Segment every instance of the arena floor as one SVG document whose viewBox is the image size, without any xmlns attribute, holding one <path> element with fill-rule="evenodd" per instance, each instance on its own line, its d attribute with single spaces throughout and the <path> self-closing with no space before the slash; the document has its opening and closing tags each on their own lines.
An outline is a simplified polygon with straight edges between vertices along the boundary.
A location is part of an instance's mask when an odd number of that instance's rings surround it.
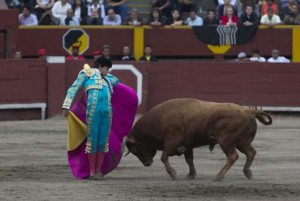
<svg viewBox="0 0 300 201">
<path fill-rule="evenodd" d="M 254 177 L 253 180 L 247 180 L 241 171 L 245 161 L 245 156 L 241 154 L 239 159 L 228 173 L 223 182 L 212 182 L 214 177 L 224 164 L 226 158 L 218 146 L 211 155 L 207 147 L 195 149 L 195 164 L 198 175 L 194 180 L 186 180 L 185 177 L 188 171 L 188 167 L 183 157 L 172 157 L 171 162 L 177 171 L 178 178 L 174 181 L 169 178 L 160 160 L 160 153 L 158 153 L 151 167 L 145 167 L 132 155 L 123 158 L 118 168 L 101 181 L 77 180 L 73 178 L 69 170 L 66 157 L 66 122 L 62 117 L 58 117 L 42 121 L 20 121 L 0 122 L 0 200 L 28 200 L 32 201 L 65 200 L 80 201 L 84 200 L 123 201 L 162 201 L 197 200 L 210 201 L 214 200 L 223 201 L 228 200 L 232 201 L 257 200 L 287 201 L 291 200 L 296 201 L 300 200 L 300 117 L 292 116 L 274 116 L 274 124 L 267 127 L 260 125 L 256 138 L 253 144 L 258 152 L 252 167 Z"/>
</svg>

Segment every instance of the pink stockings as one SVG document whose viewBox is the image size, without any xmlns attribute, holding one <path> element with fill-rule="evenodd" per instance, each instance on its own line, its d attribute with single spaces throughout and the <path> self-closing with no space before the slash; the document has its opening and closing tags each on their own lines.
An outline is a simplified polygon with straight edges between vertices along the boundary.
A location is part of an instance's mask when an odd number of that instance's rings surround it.
<svg viewBox="0 0 300 201">
<path fill-rule="evenodd" d="M 95 152 L 97 153 L 88 154 L 88 157 L 90 165 L 90 176 L 94 176 L 94 175 L 98 174 L 102 175 L 101 170 L 101 168 L 105 154 L 104 152 Z"/>
</svg>

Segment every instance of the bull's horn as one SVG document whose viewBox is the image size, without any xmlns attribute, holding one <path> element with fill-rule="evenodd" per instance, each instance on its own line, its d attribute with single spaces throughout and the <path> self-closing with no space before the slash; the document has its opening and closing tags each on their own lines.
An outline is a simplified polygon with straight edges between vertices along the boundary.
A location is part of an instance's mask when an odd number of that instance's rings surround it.
<svg viewBox="0 0 300 201">
<path fill-rule="evenodd" d="M 128 148 L 128 152 L 123 156 L 125 156 L 129 155 L 130 151 Z"/>
</svg>

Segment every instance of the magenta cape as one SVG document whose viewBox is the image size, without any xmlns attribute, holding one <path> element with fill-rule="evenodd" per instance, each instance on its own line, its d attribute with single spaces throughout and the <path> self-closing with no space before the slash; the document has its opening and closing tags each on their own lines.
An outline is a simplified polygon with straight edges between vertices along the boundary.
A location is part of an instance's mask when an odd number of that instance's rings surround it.
<svg viewBox="0 0 300 201">
<path fill-rule="evenodd" d="M 109 139 L 109 152 L 105 156 L 101 171 L 104 176 L 116 168 L 120 161 L 122 156 L 122 145 L 123 139 L 130 131 L 132 127 L 137 109 L 138 105 L 138 100 L 137 95 L 135 91 L 129 87 L 123 84 L 119 83 L 113 88 L 114 92 L 111 99 L 112 107 L 112 125 L 110 134 Z M 71 151 L 68 151 L 68 159 L 71 171 L 75 177 L 79 179 L 83 179 L 89 176 L 89 172 L 90 170 L 88 158 L 85 152 L 86 138 L 77 148 Z M 71 110 L 76 116 L 79 119 L 84 123 L 86 122 L 86 112 L 87 96 L 83 95 L 81 99 L 72 106 Z"/>
</svg>

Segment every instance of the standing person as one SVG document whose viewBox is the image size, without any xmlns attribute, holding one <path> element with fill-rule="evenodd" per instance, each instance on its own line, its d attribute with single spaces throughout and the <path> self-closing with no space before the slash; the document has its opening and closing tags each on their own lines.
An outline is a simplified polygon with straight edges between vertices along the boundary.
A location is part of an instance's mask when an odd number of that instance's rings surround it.
<svg viewBox="0 0 300 201">
<path fill-rule="evenodd" d="M 140 59 L 140 61 L 158 61 L 158 60 L 152 53 L 152 47 L 150 45 L 146 45 L 144 49 L 144 54 Z"/>
<path fill-rule="evenodd" d="M 72 49 L 72 54 L 68 55 L 66 58 L 66 60 L 85 60 L 85 57 L 79 54 L 79 46 L 73 46 Z"/>
<path fill-rule="evenodd" d="M 283 56 L 278 56 L 280 55 L 280 51 L 277 49 L 272 49 L 271 54 L 272 52 L 272 57 L 270 57 L 267 61 L 267 62 L 272 63 L 290 63 L 290 60 Z"/>
<path fill-rule="evenodd" d="M 69 89 L 68 89 L 66 97 L 62 107 L 64 116 L 68 116 L 70 107 L 79 88 L 84 88 L 87 94 L 86 120 L 87 130 L 87 141 L 85 151 L 88 155 L 88 159 L 90 168 L 89 179 L 94 180 L 102 176 L 101 169 L 105 153 L 108 152 L 108 137 L 110 132 L 112 111 L 111 104 L 111 96 L 113 92 L 113 88 L 111 88 L 119 83 L 118 79 L 109 73 L 109 70 L 112 66 L 112 62 L 106 58 L 100 57 L 95 62 L 96 68 L 91 68 L 86 64 L 83 70 L 81 70 L 77 78 Z"/>
<path fill-rule="evenodd" d="M 133 55 L 131 54 L 131 50 L 129 46 L 124 46 L 123 49 L 123 54 L 121 58 L 121 60 L 126 61 L 135 61 L 135 59 Z"/>
</svg>

